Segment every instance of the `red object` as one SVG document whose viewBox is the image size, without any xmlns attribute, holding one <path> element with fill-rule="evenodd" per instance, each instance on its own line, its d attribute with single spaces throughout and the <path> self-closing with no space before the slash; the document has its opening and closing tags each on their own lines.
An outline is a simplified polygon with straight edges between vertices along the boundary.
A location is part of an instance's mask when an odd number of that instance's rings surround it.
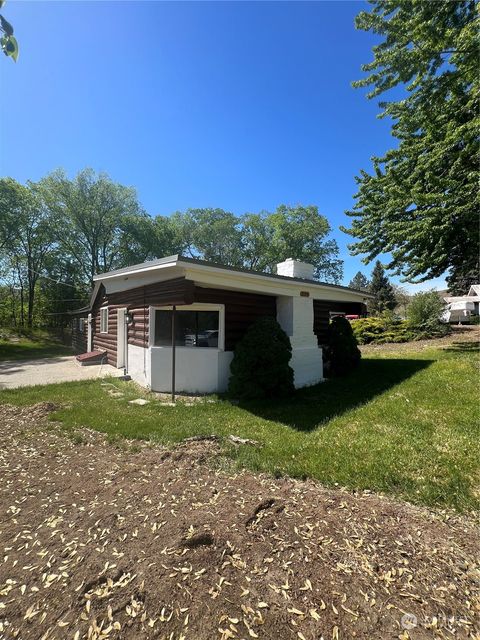
<svg viewBox="0 0 480 640">
<path fill-rule="evenodd" d="M 75 357 L 78 363 L 84 363 L 93 360 L 98 360 L 105 356 L 106 356 L 106 352 L 102 351 L 94 350 L 95 351 L 88 352 L 81 354 L 80 354 Z"/>
<path fill-rule="evenodd" d="M 360 316 L 358 315 L 354 315 L 350 314 L 345 316 L 347 320 L 355 320 L 360 318 Z"/>
</svg>

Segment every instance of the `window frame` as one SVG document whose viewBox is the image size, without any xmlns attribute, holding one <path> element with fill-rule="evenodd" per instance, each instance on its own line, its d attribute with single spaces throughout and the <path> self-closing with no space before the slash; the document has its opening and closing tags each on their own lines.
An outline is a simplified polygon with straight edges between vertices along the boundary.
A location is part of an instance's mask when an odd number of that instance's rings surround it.
<svg viewBox="0 0 480 640">
<path fill-rule="evenodd" d="M 108 306 L 104 307 L 101 307 L 100 310 L 100 331 L 98 331 L 102 334 L 108 334 L 108 319 L 109 314 L 108 310 Z M 105 323 L 104 323 L 103 318 L 105 317 Z M 102 328 L 104 324 L 106 328 Z"/>
<path fill-rule="evenodd" d="M 80 317 L 78 320 L 78 330 L 80 333 L 84 333 L 85 329 L 85 319 L 84 317 Z"/>
<path fill-rule="evenodd" d="M 217 311 L 219 314 L 218 347 L 202 347 L 182 346 L 176 345 L 176 349 L 183 349 L 203 351 L 225 351 L 225 304 L 196 303 L 191 305 L 175 305 L 177 311 Z M 150 306 L 149 313 L 149 346 L 158 349 L 171 349 L 171 345 L 165 346 L 159 345 L 155 345 L 155 322 L 156 316 L 155 312 L 158 310 L 167 311 L 172 311 L 173 305 L 165 306 Z"/>
</svg>

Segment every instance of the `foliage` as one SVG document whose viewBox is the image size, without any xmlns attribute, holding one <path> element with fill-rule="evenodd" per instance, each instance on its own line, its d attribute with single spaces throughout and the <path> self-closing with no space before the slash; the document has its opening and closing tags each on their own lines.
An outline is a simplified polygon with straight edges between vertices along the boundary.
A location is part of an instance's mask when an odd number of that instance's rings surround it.
<svg viewBox="0 0 480 640">
<path fill-rule="evenodd" d="M 416 335 L 410 328 L 406 321 L 396 320 L 390 312 L 379 316 L 373 317 L 362 318 L 352 321 L 352 326 L 353 332 L 359 344 L 363 345 L 371 343 L 378 344 L 407 342 L 415 339 Z"/>
<path fill-rule="evenodd" d="M 401 320 L 391 312 L 387 311 L 375 317 L 368 317 L 352 321 L 353 332 L 359 344 L 369 344 L 402 343 L 422 339 L 427 339 L 444 336 L 450 332 L 450 328 L 439 321 L 444 305 L 436 292 L 417 293 L 412 299 L 407 309 L 407 320 Z"/>
<path fill-rule="evenodd" d="M 416 329 L 428 332 L 434 330 L 439 330 L 440 320 L 445 308 L 445 303 L 440 297 L 437 291 L 432 290 L 415 294 L 411 300 L 407 310 L 407 316 L 409 324 Z"/>
<path fill-rule="evenodd" d="M 11 24 L 0 14 L 0 33 L 2 34 L 0 38 L 0 48 L 6 56 L 11 57 L 16 63 L 18 56 L 19 50 L 17 41 L 14 35 L 14 30 Z M 0 10 L 4 5 L 6 0 L 0 0 Z"/>
<path fill-rule="evenodd" d="M 399 285 L 392 284 L 392 286 L 397 305 L 394 309 L 395 312 L 403 318 L 405 319 L 407 314 L 407 309 L 411 299 L 411 296 L 405 288 Z"/>
<path fill-rule="evenodd" d="M 231 266 L 247 268 L 271 273 L 275 272 L 276 264 L 289 257 L 313 264 L 315 268 L 315 277 L 333 283 L 338 283 L 342 278 L 343 264 L 338 255 L 337 241 L 327 238 L 331 228 L 326 218 L 320 214 L 316 206 L 292 206 L 280 205 L 274 212 L 248 213 L 238 217 L 222 209 L 189 209 L 184 212 L 176 212 L 171 219 L 177 246 L 191 256 Z"/>
<path fill-rule="evenodd" d="M 356 27 L 379 35 L 382 41 L 373 47 L 374 60 L 361 68 L 369 74 L 353 85 L 357 87 L 373 87 L 367 97 L 372 98 L 395 88 L 395 100 L 381 103 L 382 116 L 393 119 L 392 134 L 399 142 L 382 157 L 373 158 L 373 173 L 362 171 L 357 180 L 359 188 L 354 209 L 346 213 L 353 218 L 351 229 L 342 229 L 357 239 L 350 247 L 354 254 L 366 254 L 365 261 L 370 261 L 381 253 L 389 253 L 392 257 L 387 267 L 401 273 L 410 281 L 423 281 L 450 272 L 447 280 L 452 292 L 478 271 L 479 241 L 477 214 L 480 202 L 478 186 L 478 158 L 479 96 L 477 6 L 473 0 L 461 0 L 454 2 L 427 2 L 408 0 L 373 0 L 371 12 L 363 11 L 357 16 Z"/>
<path fill-rule="evenodd" d="M 219 208 L 207 208 L 205 209 L 188 209 L 185 213 L 177 212 L 172 216 L 172 222 L 180 243 L 189 254 L 194 257 L 200 255 L 204 260 L 235 266 L 242 266 L 242 237 L 239 219 L 232 213 Z"/>
<path fill-rule="evenodd" d="M 135 190 L 115 183 L 104 173 L 97 175 L 90 169 L 84 169 L 73 180 L 69 180 L 63 171 L 56 171 L 40 181 L 36 187 L 51 213 L 50 222 L 62 250 L 72 257 L 84 280 L 93 285 L 93 276 L 98 273 L 105 272 L 123 265 L 121 255 L 123 228 L 131 228 L 131 222 L 140 221 L 147 216 L 138 203 Z"/>
<path fill-rule="evenodd" d="M 349 373 L 360 364 L 361 353 L 358 348 L 357 341 L 353 332 L 350 322 L 342 316 L 337 316 L 332 319 L 328 328 L 327 345 L 325 351 L 325 357 L 329 364 L 329 373 L 339 376 Z"/>
<path fill-rule="evenodd" d="M 393 288 L 386 275 L 380 261 L 377 261 L 372 272 L 371 280 L 369 288 L 369 292 L 374 295 L 374 299 L 369 301 L 369 311 L 374 314 L 379 314 L 385 311 L 394 309 L 397 303 Z"/>
<path fill-rule="evenodd" d="M 37 281 L 44 267 L 47 255 L 53 243 L 47 211 L 31 186 L 24 186 L 10 178 L 2 178 L 0 182 L 0 234 L 5 240 L 3 247 L 3 254 L 8 265 L 16 274 L 22 295 L 24 290 L 27 298 L 27 326 L 32 327 L 33 321 L 34 305 Z"/>
<path fill-rule="evenodd" d="M 367 277 L 359 270 L 351 280 L 348 285 L 348 287 L 353 289 L 360 290 L 368 291 L 370 283 Z"/>
<path fill-rule="evenodd" d="M 338 247 L 335 240 L 326 240 L 331 228 L 326 218 L 320 214 L 316 206 L 292 206 L 280 205 L 274 213 L 267 215 L 266 220 L 266 225 L 271 234 L 271 241 L 266 257 L 268 261 L 262 269 L 273 273 L 276 264 L 290 257 L 315 265 L 315 277 L 332 283 L 340 282 L 343 271 L 343 263 L 338 257 Z"/>
<path fill-rule="evenodd" d="M 139 397 L 139 387 L 132 383 L 109 380 L 125 394 L 117 399 L 95 380 L 57 384 L 0 391 L 0 402 L 22 406 L 49 401 L 60 407 L 51 417 L 70 431 L 84 426 L 115 437 L 134 438 L 169 445 L 192 436 L 215 434 L 226 439 L 230 434 L 259 441 L 261 446 L 226 446 L 226 454 L 237 469 L 248 468 L 258 472 L 313 478 L 325 485 L 385 493 L 419 504 L 464 510 L 480 508 L 478 489 L 480 456 L 477 354 L 464 343 L 457 349 L 406 349 L 401 345 L 383 354 L 381 349 L 363 357 L 359 367 L 346 377 L 332 378 L 316 386 L 299 390 L 291 397 L 245 402 L 238 405 L 227 401 L 198 402 L 191 406 L 164 407 L 155 395 L 142 392 L 150 401 L 148 405 L 135 407 L 135 420 L 128 402 Z"/>
<path fill-rule="evenodd" d="M 265 317 L 256 321 L 237 344 L 231 366 L 231 375 L 229 383 L 229 392 L 232 396 L 245 399 L 268 397 L 284 397 L 294 392 L 293 371 L 289 364 L 292 352 L 289 338 L 274 318 Z"/>
<path fill-rule="evenodd" d="M 135 190 L 112 181 L 108 175 L 85 168 L 72 179 L 59 169 L 36 183 L 28 181 L 24 186 L 9 178 L 0 179 L 0 324 L 56 326 L 66 322 L 64 312 L 85 305 L 96 274 L 177 253 L 232 266 L 250 268 L 273 273 L 278 262 L 289 256 L 315 264 L 316 276 L 331 282 L 338 282 L 342 274 L 342 262 L 338 257 L 338 248 L 334 240 L 329 240 L 330 226 L 315 206 L 278 207 L 274 213 L 251 213 L 239 216 L 219 208 L 191 209 L 169 216 L 149 216 L 139 204 Z"/>
</svg>

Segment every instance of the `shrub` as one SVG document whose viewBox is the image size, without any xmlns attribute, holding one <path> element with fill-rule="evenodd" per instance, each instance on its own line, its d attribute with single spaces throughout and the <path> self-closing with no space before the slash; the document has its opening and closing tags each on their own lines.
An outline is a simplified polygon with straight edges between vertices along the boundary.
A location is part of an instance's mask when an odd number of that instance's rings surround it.
<svg viewBox="0 0 480 640">
<path fill-rule="evenodd" d="M 370 344 L 368 343 L 380 344 L 390 342 L 398 343 L 410 341 L 415 339 L 415 332 L 411 330 L 407 322 L 400 320 L 394 318 L 392 314 L 382 314 L 381 316 L 364 318 L 353 321 L 352 326 L 353 332 L 359 344 Z"/>
<path fill-rule="evenodd" d="M 266 316 L 255 322 L 237 344 L 231 366 L 231 375 L 229 383 L 229 393 L 235 397 L 247 399 L 266 397 L 283 396 L 293 393 L 294 389 L 294 373 L 289 364 L 292 352 L 290 341 L 286 334 L 275 319 Z"/>
<path fill-rule="evenodd" d="M 334 375 L 344 375 L 360 364 L 361 354 L 350 323 L 345 317 L 338 316 L 333 318 L 329 325 L 326 352 L 326 358 L 329 363 L 329 372 Z"/>
<path fill-rule="evenodd" d="M 414 295 L 407 309 L 407 318 L 409 325 L 418 331 L 430 333 L 431 332 L 436 333 L 443 325 L 439 322 L 445 307 L 445 304 L 436 291 L 420 292 Z"/>
</svg>

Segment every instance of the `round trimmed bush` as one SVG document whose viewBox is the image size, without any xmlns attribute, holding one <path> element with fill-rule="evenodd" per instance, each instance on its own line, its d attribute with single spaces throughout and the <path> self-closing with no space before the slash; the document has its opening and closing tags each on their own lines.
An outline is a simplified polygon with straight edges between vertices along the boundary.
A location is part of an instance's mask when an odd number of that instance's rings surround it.
<svg viewBox="0 0 480 640">
<path fill-rule="evenodd" d="M 286 334 L 275 319 L 269 317 L 265 317 L 256 321 L 247 331 L 242 339 L 237 343 L 230 369 L 229 393 L 235 397 L 245 399 L 285 396 L 294 392 L 294 373 L 289 364 L 292 352 L 290 341 Z"/>
<path fill-rule="evenodd" d="M 326 350 L 326 358 L 329 363 L 329 372 L 333 375 L 341 376 L 346 374 L 359 365 L 361 357 L 361 353 L 358 347 L 357 342 L 350 323 L 347 319 L 341 316 L 336 316 L 331 320 L 328 330 L 328 338 Z"/>
</svg>

